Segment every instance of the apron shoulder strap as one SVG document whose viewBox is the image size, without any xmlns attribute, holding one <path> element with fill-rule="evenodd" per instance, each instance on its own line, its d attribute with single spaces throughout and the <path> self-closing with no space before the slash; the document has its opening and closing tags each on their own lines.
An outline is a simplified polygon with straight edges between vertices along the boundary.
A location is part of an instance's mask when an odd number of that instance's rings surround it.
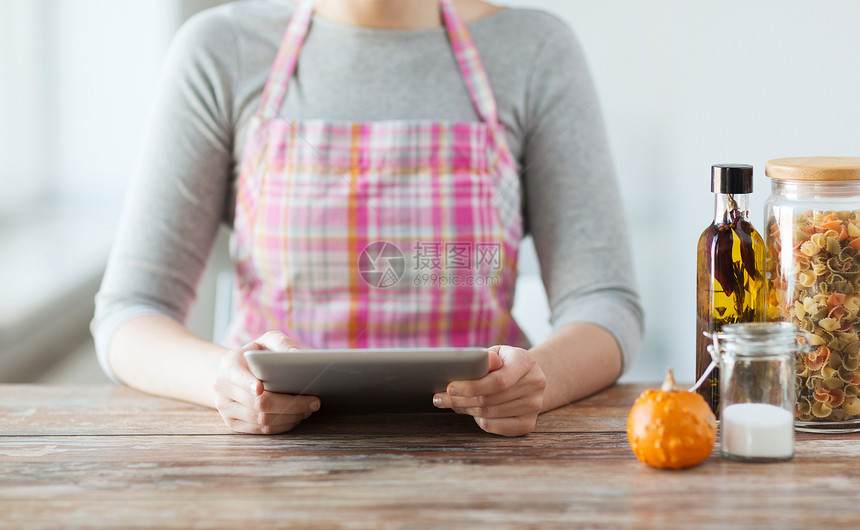
<svg viewBox="0 0 860 530">
<path fill-rule="evenodd" d="M 468 88 L 470 95 L 478 113 L 483 120 L 492 125 L 496 125 L 498 121 L 497 114 L 497 105 L 487 76 L 478 52 L 465 23 L 453 6 L 453 0 L 441 0 L 441 6 L 450 41 L 456 57 L 459 68 Z"/>
<path fill-rule="evenodd" d="M 491 126 L 498 123 L 496 101 L 479 55 L 465 23 L 456 11 L 451 0 L 440 0 L 444 20 L 450 41 L 461 73 L 465 81 L 471 98 L 480 117 Z M 290 19 L 285 35 L 265 87 L 257 114 L 266 119 L 274 118 L 281 107 L 289 81 L 294 71 L 299 53 L 308 30 L 313 11 L 313 0 L 304 0 L 296 9 Z"/>
<path fill-rule="evenodd" d="M 286 93 L 288 84 L 296 65 L 299 52 L 307 32 L 313 12 L 313 0 L 304 0 L 296 9 L 291 17 L 283 40 L 267 81 L 257 113 L 265 119 L 274 118 L 278 113 Z"/>
</svg>

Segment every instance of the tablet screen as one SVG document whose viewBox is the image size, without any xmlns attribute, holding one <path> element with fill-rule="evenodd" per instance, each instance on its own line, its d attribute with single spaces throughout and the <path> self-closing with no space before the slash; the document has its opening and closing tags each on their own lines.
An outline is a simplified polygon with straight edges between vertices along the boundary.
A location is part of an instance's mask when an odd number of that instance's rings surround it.
<svg viewBox="0 0 860 530">
<path fill-rule="evenodd" d="M 445 390 L 450 381 L 476 379 L 488 374 L 488 356 L 486 348 L 387 348 L 375 349 L 300 350 L 291 352 L 248 351 L 244 354 L 252 373 L 262 381 L 266 390 L 290 394 L 320 396 L 321 405 L 320 412 L 414 412 L 439 411 L 432 404 L 432 394 Z"/>
</svg>

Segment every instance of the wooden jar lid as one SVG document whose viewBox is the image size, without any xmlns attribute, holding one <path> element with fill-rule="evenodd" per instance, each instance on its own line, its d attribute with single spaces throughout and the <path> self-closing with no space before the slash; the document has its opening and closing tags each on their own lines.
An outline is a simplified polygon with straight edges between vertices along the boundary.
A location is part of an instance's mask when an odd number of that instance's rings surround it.
<svg viewBox="0 0 860 530">
<path fill-rule="evenodd" d="M 796 158 L 784 158 L 771 160 L 766 163 L 765 173 L 769 178 L 784 180 L 817 181 L 833 181 L 860 180 L 860 157 L 798 157 Z"/>
</svg>

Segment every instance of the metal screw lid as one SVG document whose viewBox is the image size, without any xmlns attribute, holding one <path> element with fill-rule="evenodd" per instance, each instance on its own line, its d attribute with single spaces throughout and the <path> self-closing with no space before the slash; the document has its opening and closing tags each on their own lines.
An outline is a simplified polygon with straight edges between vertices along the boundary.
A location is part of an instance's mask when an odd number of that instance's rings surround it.
<svg viewBox="0 0 860 530">
<path fill-rule="evenodd" d="M 711 191 L 726 194 L 748 194 L 753 192 L 753 166 L 744 164 L 717 164 L 711 166 Z"/>
</svg>

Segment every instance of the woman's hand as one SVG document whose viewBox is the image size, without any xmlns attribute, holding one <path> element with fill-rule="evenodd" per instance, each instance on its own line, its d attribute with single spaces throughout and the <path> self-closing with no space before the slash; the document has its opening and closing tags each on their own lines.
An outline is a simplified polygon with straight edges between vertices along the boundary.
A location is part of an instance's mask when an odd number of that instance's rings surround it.
<svg viewBox="0 0 860 530">
<path fill-rule="evenodd" d="M 238 432 L 256 434 L 275 434 L 289 431 L 319 408 L 320 402 L 316 396 L 299 396 L 265 391 L 261 382 L 251 373 L 243 355 L 244 351 L 255 350 L 288 351 L 301 348 L 295 341 L 278 331 L 269 331 L 256 340 L 240 349 L 232 350 L 225 354 L 214 382 L 214 389 L 216 394 L 215 405 L 228 427 Z"/>
<path fill-rule="evenodd" d="M 529 352 L 523 349 L 509 346 L 494 346 L 489 349 L 490 373 L 481 379 L 469 381 L 456 381 L 449 384 L 446 392 L 434 394 L 434 405 L 440 408 L 451 408 L 456 412 L 473 416 L 477 424 L 486 432 L 509 436 L 518 436 L 527 434 L 533 431 L 537 417 L 542 409 L 546 377 L 541 368 Z"/>
</svg>

